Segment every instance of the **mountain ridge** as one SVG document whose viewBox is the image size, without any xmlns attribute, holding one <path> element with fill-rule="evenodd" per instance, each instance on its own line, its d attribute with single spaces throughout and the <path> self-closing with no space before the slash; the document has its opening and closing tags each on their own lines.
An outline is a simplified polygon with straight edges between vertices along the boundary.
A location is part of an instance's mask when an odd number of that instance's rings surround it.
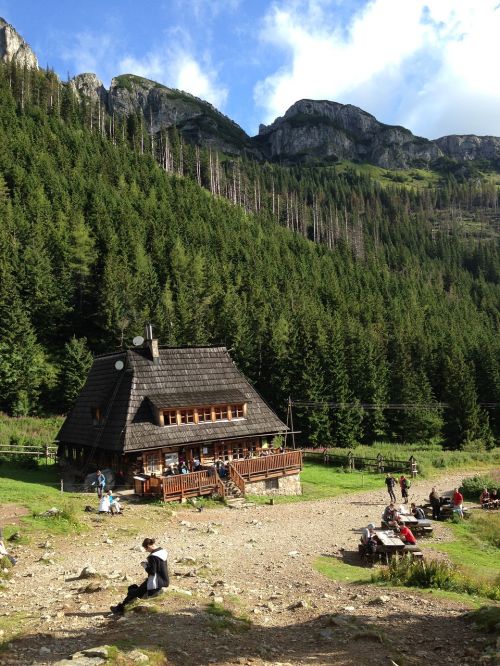
<svg viewBox="0 0 500 666">
<path fill-rule="evenodd" d="M 142 114 L 147 131 L 153 135 L 175 126 L 186 141 L 231 155 L 249 157 L 258 161 L 278 162 L 285 165 L 304 164 L 329 164 L 347 160 L 360 163 L 367 163 L 389 169 L 406 169 L 414 167 L 428 167 L 442 158 L 461 163 L 484 159 L 500 167 L 500 138 L 491 135 L 479 136 L 472 134 L 448 135 L 432 140 L 414 135 L 410 130 L 401 126 L 382 123 L 375 116 L 357 106 L 326 100 L 301 99 L 296 102 L 281 116 L 268 125 L 260 125 L 258 134 L 252 138 L 239 125 L 208 102 L 191 94 L 133 74 L 122 74 L 113 78 L 108 90 L 94 73 L 82 73 L 69 80 L 69 86 L 79 98 L 85 97 L 102 105 L 110 115 Z M 12 25 L 0 17 L 0 60 L 29 68 L 39 68 L 36 55 Z"/>
</svg>

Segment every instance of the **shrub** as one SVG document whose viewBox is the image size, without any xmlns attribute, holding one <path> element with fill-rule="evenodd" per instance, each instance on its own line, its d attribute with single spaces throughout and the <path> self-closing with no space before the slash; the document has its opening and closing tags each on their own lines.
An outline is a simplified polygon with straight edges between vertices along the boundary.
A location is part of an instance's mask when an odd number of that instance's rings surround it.
<svg viewBox="0 0 500 666">
<path fill-rule="evenodd" d="M 479 501 L 479 496 L 485 487 L 490 490 L 494 489 L 497 485 L 490 476 L 474 476 L 463 480 L 461 486 L 464 498 L 473 501 Z"/>
<path fill-rule="evenodd" d="M 399 586 L 438 589 L 477 595 L 495 600 L 500 600 L 500 585 L 496 584 L 492 586 L 482 582 L 475 581 L 457 571 L 455 567 L 447 562 L 432 560 L 428 562 L 413 560 L 407 557 L 399 558 L 395 557 L 391 561 L 389 567 L 378 572 L 371 578 L 376 582 L 384 582 Z"/>
</svg>

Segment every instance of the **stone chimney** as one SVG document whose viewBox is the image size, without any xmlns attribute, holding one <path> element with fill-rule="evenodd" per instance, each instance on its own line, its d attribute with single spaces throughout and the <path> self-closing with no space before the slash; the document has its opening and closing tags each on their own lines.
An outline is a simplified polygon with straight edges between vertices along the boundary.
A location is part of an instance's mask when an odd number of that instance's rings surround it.
<svg viewBox="0 0 500 666">
<path fill-rule="evenodd" d="M 145 345 L 149 348 L 152 360 L 154 365 L 158 365 L 160 360 L 158 342 L 158 340 L 153 337 L 153 329 L 151 324 L 147 323 L 145 326 Z"/>
</svg>

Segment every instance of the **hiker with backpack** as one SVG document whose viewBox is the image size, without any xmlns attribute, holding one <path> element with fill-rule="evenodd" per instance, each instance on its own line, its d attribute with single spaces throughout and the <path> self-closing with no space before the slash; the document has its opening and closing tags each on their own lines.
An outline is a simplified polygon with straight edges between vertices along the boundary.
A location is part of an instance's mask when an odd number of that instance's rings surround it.
<svg viewBox="0 0 500 666">
<path fill-rule="evenodd" d="M 402 498 L 404 503 L 408 503 L 408 492 L 411 486 L 411 484 L 410 480 L 405 477 L 405 475 L 401 475 L 399 481 L 401 492 Z"/>
</svg>

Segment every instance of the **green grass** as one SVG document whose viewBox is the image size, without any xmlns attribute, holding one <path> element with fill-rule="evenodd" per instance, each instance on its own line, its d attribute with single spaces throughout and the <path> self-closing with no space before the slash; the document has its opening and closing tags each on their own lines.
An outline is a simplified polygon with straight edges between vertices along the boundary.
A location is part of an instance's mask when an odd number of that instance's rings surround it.
<svg viewBox="0 0 500 666">
<path fill-rule="evenodd" d="M 373 573 L 373 581 L 397 586 L 438 589 L 462 593 L 493 600 L 500 601 L 500 584 L 491 584 L 484 578 L 480 576 L 471 576 L 448 562 L 435 560 L 414 560 L 407 557 L 398 558 L 394 557 L 390 562 L 388 567 L 380 568 Z"/>
<path fill-rule="evenodd" d="M 212 603 L 207 606 L 206 611 L 209 616 L 209 621 L 211 629 L 216 633 L 224 631 L 240 634 L 250 629 L 252 624 L 250 619 L 245 615 L 240 614 L 238 615 L 232 610 L 218 603 Z"/>
<path fill-rule="evenodd" d="M 476 625 L 480 629 L 489 633 L 499 633 L 500 623 L 500 606 L 483 606 L 478 609 L 467 614 L 466 619 Z"/>
<path fill-rule="evenodd" d="M 500 531 L 500 514 L 492 512 L 473 512 L 469 519 L 455 523 L 448 523 L 446 527 L 452 531 L 454 537 L 452 541 L 432 544 L 432 549 L 446 553 L 451 561 L 459 570 L 479 583 L 483 583 L 500 585 L 500 548 L 494 544 L 498 542 Z"/>
<path fill-rule="evenodd" d="M 53 416 L 44 418 L 36 417 L 10 417 L 0 411 L 0 448 L 4 448 L 13 442 L 21 444 L 23 443 L 33 446 L 38 446 L 53 445 L 55 437 L 62 424 L 64 417 L 60 416 Z"/>
<path fill-rule="evenodd" d="M 349 564 L 343 561 L 333 557 L 321 556 L 316 559 L 314 563 L 314 568 L 320 573 L 332 580 L 337 581 L 355 583 L 370 582 L 372 577 L 373 570 L 354 564 Z"/>
<path fill-rule="evenodd" d="M 395 460 L 408 460 L 412 454 L 417 461 L 419 477 L 424 478 L 430 477 L 448 469 L 463 469 L 468 468 L 487 469 L 500 464 L 500 448 L 496 448 L 490 451 L 479 450 L 465 451 L 450 451 L 444 450 L 439 443 L 420 443 L 416 445 L 404 444 L 396 444 L 384 442 L 377 442 L 372 445 L 359 445 L 352 450 L 355 456 L 374 458 L 380 453 L 387 462 Z M 327 450 L 333 454 L 347 456 L 346 449 L 332 447 Z"/>
<path fill-rule="evenodd" d="M 301 475 L 303 494 L 299 496 L 274 496 L 274 503 L 287 503 L 301 501 L 317 500 L 364 490 L 384 489 L 384 475 L 357 471 L 349 472 L 326 466 L 322 463 L 306 460 Z M 248 495 L 248 499 L 259 504 L 269 503 L 269 497 Z"/>
<path fill-rule="evenodd" d="M 60 491 L 59 478 L 59 470 L 53 465 L 42 465 L 35 469 L 25 469 L 3 462 L 0 466 L 0 504 L 16 504 L 28 508 L 29 514 L 21 519 L 22 529 L 15 526 L 7 526 L 5 530 L 6 539 L 13 532 L 19 529 L 23 533 L 27 532 L 31 533 L 46 532 L 62 534 L 79 531 L 83 528 L 78 518 L 78 514 L 84 503 L 88 503 L 88 496 L 66 493 L 62 495 Z M 52 507 L 56 507 L 62 512 L 58 515 L 53 517 L 47 517 L 39 515 Z"/>
</svg>

